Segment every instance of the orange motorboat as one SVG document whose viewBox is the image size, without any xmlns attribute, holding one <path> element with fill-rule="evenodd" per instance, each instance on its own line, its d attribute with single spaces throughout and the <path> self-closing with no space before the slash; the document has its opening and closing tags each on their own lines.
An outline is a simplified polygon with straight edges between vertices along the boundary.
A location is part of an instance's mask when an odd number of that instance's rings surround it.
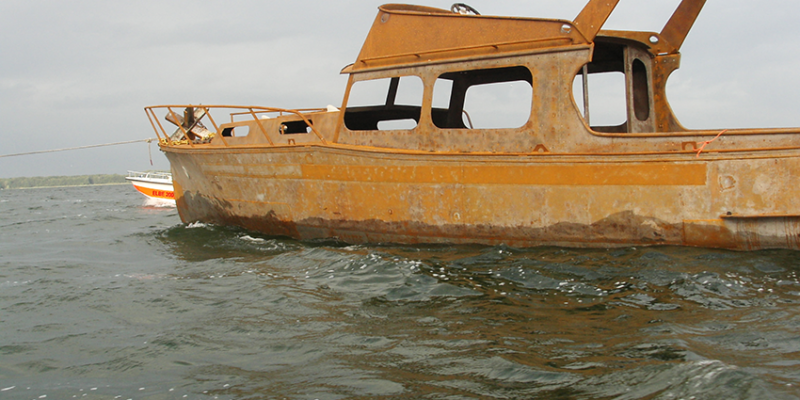
<svg viewBox="0 0 800 400">
<path fill-rule="evenodd" d="M 168 172 L 148 172 L 128 171 L 128 175 L 126 179 L 131 182 L 134 188 L 154 203 L 161 203 L 171 205 L 175 205 L 175 197 L 172 182 L 172 175 Z"/>
</svg>

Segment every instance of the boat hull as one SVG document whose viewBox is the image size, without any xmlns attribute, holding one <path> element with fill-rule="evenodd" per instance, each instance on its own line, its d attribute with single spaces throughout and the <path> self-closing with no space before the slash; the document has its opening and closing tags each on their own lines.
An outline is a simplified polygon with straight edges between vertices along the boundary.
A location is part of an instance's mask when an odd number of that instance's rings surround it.
<svg viewBox="0 0 800 400">
<path fill-rule="evenodd" d="M 446 154 L 388 151 L 340 146 L 275 147 L 194 150 L 166 147 L 165 152 L 171 163 L 178 210 L 184 223 L 199 221 L 242 227 L 272 235 L 281 235 L 300 239 L 333 238 L 352 243 L 474 243 L 487 245 L 601 247 L 639 245 L 684 245 L 749 250 L 768 248 L 800 249 L 800 204 L 790 189 L 800 168 L 800 152 L 765 158 L 759 154 L 719 155 L 699 159 L 692 155 L 633 156 L 629 155 L 594 157 L 574 156 Z"/>
<path fill-rule="evenodd" d="M 153 180 L 132 178 L 133 177 L 127 177 L 135 189 L 149 199 L 168 204 L 175 204 L 175 196 L 173 186 L 170 182 L 167 181 L 161 182 Z"/>
</svg>

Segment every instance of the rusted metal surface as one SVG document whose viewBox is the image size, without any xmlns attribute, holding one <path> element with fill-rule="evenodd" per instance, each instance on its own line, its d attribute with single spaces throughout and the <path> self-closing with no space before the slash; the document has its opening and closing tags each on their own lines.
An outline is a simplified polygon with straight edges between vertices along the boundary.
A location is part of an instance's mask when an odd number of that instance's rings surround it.
<svg viewBox="0 0 800 400">
<path fill-rule="evenodd" d="M 704 5 L 707 0 L 696 0 L 692 1 L 683 1 L 662 30 L 661 37 L 671 46 L 670 53 L 677 53 L 682 45 L 691 28 L 698 16 Z"/>
<path fill-rule="evenodd" d="M 333 238 L 349 242 L 446 243 L 508 244 L 514 246 L 558 245 L 587 247 L 661 244 L 718 247 L 743 250 L 767 248 L 800 249 L 800 199 L 796 190 L 800 161 L 800 129 L 688 130 L 681 125 L 666 101 L 666 80 L 679 65 L 681 47 L 705 0 L 683 0 L 661 33 L 606 31 L 600 29 L 618 2 L 591 0 L 575 21 L 466 15 L 433 8 L 392 4 L 382 6 L 356 62 L 342 71 L 350 75 L 342 107 L 296 110 L 249 106 L 152 106 L 145 109 L 171 165 L 178 209 L 183 222 L 205 221 L 302 239 Z M 472 88 L 513 83 L 529 90 L 530 107 L 520 120 L 501 127 L 475 127 L 464 116 Z M 573 97 L 573 86 L 582 81 L 582 70 L 590 75 L 614 72 L 623 77 L 626 120 L 619 125 L 599 126 L 585 119 L 590 101 Z M 379 104 L 356 104 L 357 87 L 377 82 L 386 82 Z M 213 135 L 199 135 L 195 129 L 204 117 L 215 128 Z M 184 137 L 174 138 L 159 118 L 166 115 Z M 411 105 L 400 94 L 410 84 L 419 91 Z M 440 87 L 447 87 L 448 99 L 439 102 Z"/>
<path fill-rule="evenodd" d="M 599 32 L 605 22 L 611 14 L 620 0 L 607 0 L 597 1 L 593 0 L 588 3 L 574 21 L 575 26 L 580 30 L 588 41 L 593 41 Z"/>
</svg>

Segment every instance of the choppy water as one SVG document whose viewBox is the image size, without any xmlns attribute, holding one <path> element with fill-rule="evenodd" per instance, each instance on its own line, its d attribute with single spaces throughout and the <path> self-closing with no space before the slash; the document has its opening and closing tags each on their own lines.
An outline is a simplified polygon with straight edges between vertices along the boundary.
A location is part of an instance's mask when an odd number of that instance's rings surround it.
<svg viewBox="0 0 800 400">
<path fill-rule="evenodd" d="M 181 224 L 174 209 L 142 207 L 142 198 L 127 186 L 0 191 L 0 399 L 13 399 L 585 399 L 800 399 L 800 253 L 784 251 L 746 253 L 686 248 L 633 248 L 602 250 L 450 246 L 351 246 L 330 242 L 297 242 L 224 227 Z"/>
</svg>

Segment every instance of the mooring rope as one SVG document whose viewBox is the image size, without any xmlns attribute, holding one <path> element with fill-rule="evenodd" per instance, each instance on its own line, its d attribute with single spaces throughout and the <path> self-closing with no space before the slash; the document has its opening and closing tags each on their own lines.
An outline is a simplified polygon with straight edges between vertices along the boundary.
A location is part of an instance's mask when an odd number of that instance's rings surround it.
<svg viewBox="0 0 800 400">
<path fill-rule="evenodd" d="M 706 146 L 707 145 L 716 140 L 728 130 L 729 129 L 725 129 L 720 132 L 719 133 L 716 137 L 708 141 L 700 142 L 697 143 L 702 145 L 697 151 L 696 158 L 699 158 L 700 155 Z"/>
<path fill-rule="evenodd" d="M 144 142 L 150 143 L 158 140 L 154 138 L 147 138 L 149 139 L 144 139 L 128 141 L 111 143 L 92 145 L 48 150 L 47 150 L 19 153 L 0 155 L 0 158 L 7 157 L 29 155 L 73 150 L 101 147 L 135 143 Z"/>
</svg>

